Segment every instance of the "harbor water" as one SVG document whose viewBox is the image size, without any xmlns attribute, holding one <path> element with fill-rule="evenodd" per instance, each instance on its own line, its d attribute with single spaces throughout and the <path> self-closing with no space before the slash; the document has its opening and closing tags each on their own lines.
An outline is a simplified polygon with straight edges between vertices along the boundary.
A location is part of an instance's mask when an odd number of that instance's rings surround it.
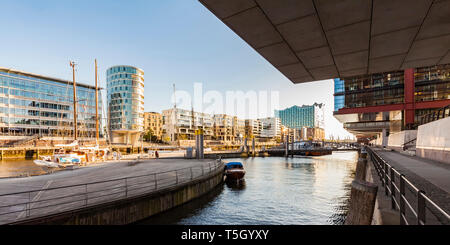
<svg viewBox="0 0 450 245">
<path fill-rule="evenodd" d="M 352 182 L 354 177 L 358 155 L 354 150 L 350 152 L 335 152 L 331 155 L 316 157 L 303 157 L 297 156 L 293 158 L 275 157 L 239 159 L 224 159 L 225 162 L 239 161 L 243 163 L 247 173 L 243 182 L 239 184 L 227 183 L 218 187 L 213 191 L 184 205 L 137 223 L 146 225 L 159 224 L 211 225 L 302 225 L 343 224 L 347 214 Z M 6 160 L 0 162 L 0 177 L 25 176 L 39 175 L 45 173 L 31 161 L 23 160 L 12 161 Z"/>
<path fill-rule="evenodd" d="M 352 182 L 354 178 L 358 154 L 357 152 L 336 152 L 331 155 L 316 157 L 300 157 L 288 158 L 278 157 L 235 159 L 225 159 L 225 162 L 238 161 L 242 162 L 247 172 L 244 183 L 238 184 L 228 183 L 219 187 L 214 191 L 189 203 L 153 217 L 138 223 L 146 225 L 171 224 L 194 225 L 314 225 L 333 224 L 338 225 L 343 224 L 347 215 Z"/>
<path fill-rule="evenodd" d="M 0 160 L 0 178 L 21 177 L 32 176 L 41 175 L 46 173 L 43 169 L 35 164 L 34 164 L 32 160 Z"/>
</svg>

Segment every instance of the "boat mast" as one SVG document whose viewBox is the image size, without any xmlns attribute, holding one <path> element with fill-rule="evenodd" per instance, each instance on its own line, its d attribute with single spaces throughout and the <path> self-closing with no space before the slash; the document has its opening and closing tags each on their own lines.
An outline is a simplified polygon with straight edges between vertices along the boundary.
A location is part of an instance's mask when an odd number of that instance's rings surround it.
<svg viewBox="0 0 450 245">
<path fill-rule="evenodd" d="M 95 95 L 96 113 L 96 145 L 99 145 L 99 125 L 98 108 L 98 72 L 97 59 L 95 59 Z"/>
<path fill-rule="evenodd" d="M 194 129 L 194 134 L 196 129 L 195 118 L 195 114 L 193 104 L 191 100 L 191 114 L 192 126 L 193 131 Z"/>
<path fill-rule="evenodd" d="M 73 93 L 74 113 L 74 140 L 77 140 L 78 131 L 77 130 L 77 108 L 76 91 L 76 87 L 75 72 L 75 68 L 76 64 L 75 63 L 71 61 L 70 64 L 71 68 L 72 66 L 73 74 Z"/>
<path fill-rule="evenodd" d="M 177 114 L 176 93 L 176 86 L 177 85 L 173 84 L 174 96 L 174 107 L 175 123 L 175 132 L 174 136 L 176 139 L 178 143 L 179 146 L 179 138 L 178 131 Z"/>
</svg>

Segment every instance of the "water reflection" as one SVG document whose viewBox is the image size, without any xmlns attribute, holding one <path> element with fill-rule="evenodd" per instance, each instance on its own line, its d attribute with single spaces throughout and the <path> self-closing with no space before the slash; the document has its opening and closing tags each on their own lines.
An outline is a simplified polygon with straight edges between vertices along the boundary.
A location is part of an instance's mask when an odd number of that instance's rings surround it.
<svg viewBox="0 0 450 245">
<path fill-rule="evenodd" d="M 246 183 L 245 179 L 239 181 L 231 180 L 226 180 L 225 182 L 227 187 L 232 190 L 245 190 L 246 184 Z"/>
<path fill-rule="evenodd" d="M 147 225 L 164 225 L 177 224 L 180 220 L 189 218 L 191 219 L 195 219 L 195 216 L 200 214 L 203 210 L 208 208 L 220 195 L 224 191 L 225 185 L 220 185 L 212 191 L 179 207 L 160 214 L 154 216 L 150 219 L 143 221 L 135 223 L 135 224 L 140 225 L 144 224 Z"/>
<path fill-rule="evenodd" d="M 222 225 L 261 225 L 265 224 L 282 225 L 311 224 L 342 224 L 346 217 L 351 185 L 354 175 L 357 158 L 357 152 L 339 152 L 330 156 L 314 157 L 274 158 L 226 159 L 226 162 L 237 161 L 243 162 L 246 172 L 245 183 L 238 185 L 229 182 L 219 188 L 219 193 L 215 192 L 188 204 L 151 218 L 139 224 L 147 224 Z"/>
</svg>

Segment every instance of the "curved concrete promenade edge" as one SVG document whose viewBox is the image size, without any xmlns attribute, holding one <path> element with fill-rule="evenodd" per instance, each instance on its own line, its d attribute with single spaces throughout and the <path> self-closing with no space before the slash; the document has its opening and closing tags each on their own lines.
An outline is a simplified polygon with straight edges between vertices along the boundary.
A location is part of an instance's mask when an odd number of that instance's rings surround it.
<svg viewBox="0 0 450 245">
<path fill-rule="evenodd" d="M 130 224 L 150 217 L 154 215 L 186 203 L 207 193 L 223 182 L 223 164 L 219 164 L 216 169 L 199 177 L 175 186 L 171 186 L 144 194 L 134 196 L 124 199 L 101 203 L 94 205 L 53 214 L 9 223 L 13 225 L 121 225 Z"/>
</svg>

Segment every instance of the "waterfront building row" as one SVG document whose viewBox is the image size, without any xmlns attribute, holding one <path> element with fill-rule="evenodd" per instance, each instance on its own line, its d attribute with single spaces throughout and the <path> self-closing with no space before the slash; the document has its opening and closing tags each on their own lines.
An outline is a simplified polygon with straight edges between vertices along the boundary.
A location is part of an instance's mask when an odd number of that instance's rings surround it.
<svg viewBox="0 0 450 245">
<path fill-rule="evenodd" d="M 233 116 L 222 114 L 213 115 L 209 114 L 180 109 L 169 109 L 162 112 L 163 120 L 163 137 L 165 141 L 174 142 L 178 140 L 195 140 L 195 129 L 203 129 L 205 140 L 214 140 L 223 142 L 236 143 L 242 142 L 246 138 L 253 138 L 269 140 L 274 139 L 281 139 L 281 121 L 277 118 L 252 119 L 246 120 Z"/>
<path fill-rule="evenodd" d="M 136 144 L 142 139 L 143 133 L 151 129 L 158 140 L 173 142 L 179 140 L 195 140 L 195 129 L 203 129 L 206 140 L 214 140 L 224 142 L 242 142 L 246 138 L 255 138 L 265 141 L 276 140 L 280 142 L 283 138 L 283 120 L 287 120 L 283 111 L 278 112 L 281 117 L 274 117 L 243 120 L 236 117 L 223 114 L 217 115 L 212 115 L 179 109 L 164 110 L 162 114 L 156 113 L 144 113 L 144 71 L 138 68 L 130 66 L 114 66 L 106 70 L 107 100 L 107 125 L 102 125 L 103 120 L 99 120 L 101 130 L 100 134 L 102 138 L 107 134 L 111 143 L 120 144 Z M 10 136 L 26 136 L 73 137 L 73 82 L 0 67 L 0 134 Z M 77 116 L 79 137 L 94 138 L 96 128 L 95 87 L 81 83 L 77 83 Z M 305 119 L 298 115 L 294 116 L 299 120 L 303 120 L 306 125 L 322 125 L 318 111 L 324 107 L 321 103 L 308 107 L 307 113 L 312 110 L 313 114 Z M 103 118 L 101 88 L 99 88 L 99 119 Z M 290 108 L 284 111 L 293 110 Z"/>
<path fill-rule="evenodd" d="M 282 126 L 282 136 L 283 142 L 286 138 L 286 136 L 289 136 L 289 142 L 308 141 L 312 140 L 315 141 L 321 141 L 325 139 L 325 130 L 322 128 L 315 127 L 317 128 L 302 127 L 301 129 L 293 129 Z"/>
<path fill-rule="evenodd" d="M 242 143 L 245 138 L 250 139 L 254 138 L 260 141 L 273 141 L 282 142 L 285 138 L 286 132 L 298 132 L 291 138 L 296 141 L 303 140 L 323 140 L 325 137 L 325 132 L 323 128 L 313 127 L 290 128 L 283 125 L 280 118 L 272 117 L 257 119 L 250 119 L 244 120 L 236 117 L 223 114 L 214 115 L 203 113 L 195 112 L 191 110 L 177 109 L 163 110 L 162 116 L 163 120 L 162 128 L 163 140 L 169 142 L 175 142 L 179 140 L 195 140 L 195 133 L 197 129 L 203 129 L 205 140 L 214 140 L 227 143 Z"/>
</svg>

